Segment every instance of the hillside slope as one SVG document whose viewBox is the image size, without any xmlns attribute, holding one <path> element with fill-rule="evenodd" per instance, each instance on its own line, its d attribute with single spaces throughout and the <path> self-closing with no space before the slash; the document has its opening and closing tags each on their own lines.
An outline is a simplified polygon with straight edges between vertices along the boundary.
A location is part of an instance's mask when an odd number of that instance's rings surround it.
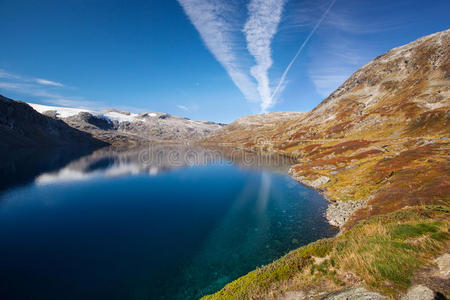
<svg viewBox="0 0 450 300">
<path fill-rule="evenodd" d="M 264 122 L 263 116 L 256 117 L 260 125 L 246 128 L 240 120 L 225 127 L 202 142 L 209 144 L 245 148 L 256 151 L 281 153 L 296 159 L 298 163 L 291 167 L 290 174 L 300 182 L 320 190 L 331 202 L 326 215 L 331 223 L 341 227 L 341 234 L 331 239 L 324 239 L 297 249 L 268 265 L 260 268 L 228 284 L 221 290 L 205 299 L 384 299 L 443 299 L 450 297 L 450 235 L 449 231 L 450 203 L 450 29 L 418 39 L 407 45 L 396 48 L 376 58 L 353 74 L 350 78 L 313 110 L 292 119 Z"/>
<path fill-rule="evenodd" d="M 90 134 L 80 131 L 69 126 L 64 122 L 50 118 L 37 112 L 26 103 L 9 99 L 0 95 L 0 147 L 39 146 L 70 145 L 92 145 L 101 146 L 107 144 L 93 138 Z"/>
<path fill-rule="evenodd" d="M 331 201 L 362 201 L 362 205 L 351 205 L 356 209 L 364 206 L 349 218 L 353 211 L 338 217 L 337 225 L 343 225 L 347 228 L 369 216 L 393 211 L 403 207 L 425 203 L 447 202 L 450 197 L 450 166 L 448 158 L 450 130 L 450 29 L 418 39 L 407 45 L 396 48 L 378 57 L 360 69 L 312 111 L 290 119 L 281 118 L 276 122 L 267 122 L 264 126 L 243 128 L 239 120 L 216 132 L 203 142 L 207 143 L 222 144 L 288 154 L 298 159 L 299 164 L 292 167 L 291 174 L 301 182 L 321 190 Z"/>
</svg>

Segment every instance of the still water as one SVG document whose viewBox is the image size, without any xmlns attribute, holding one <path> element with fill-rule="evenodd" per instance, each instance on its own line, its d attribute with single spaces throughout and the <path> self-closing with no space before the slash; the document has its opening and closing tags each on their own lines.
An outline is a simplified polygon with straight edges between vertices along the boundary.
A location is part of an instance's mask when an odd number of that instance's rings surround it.
<svg viewBox="0 0 450 300">
<path fill-rule="evenodd" d="M 315 240 L 336 234 L 336 230 L 328 225 L 323 216 L 327 203 L 318 193 L 299 184 L 286 175 L 287 169 L 293 162 L 285 157 L 268 156 L 219 150 L 166 146 L 155 146 L 138 149 L 122 150 L 109 148 L 97 150 L 61 149 L 16 152 L 2 154 L 0 182 L 0 294 L 2 299 L 194 299 L 216 291 L 232 280 L 283 255 L 289 251 Z"/>
</svg>

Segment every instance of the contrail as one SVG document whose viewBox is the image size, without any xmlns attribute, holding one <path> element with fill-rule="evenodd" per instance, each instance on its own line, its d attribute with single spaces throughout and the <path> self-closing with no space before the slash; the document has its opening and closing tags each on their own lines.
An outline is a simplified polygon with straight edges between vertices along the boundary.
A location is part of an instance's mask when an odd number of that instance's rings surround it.
<svg viewBox="0 0 450 300">
<path fill-rule="evenodd" d="M 331 9 L 334 4 L 335 4 L 336 0 L 332 0 L 329 6 L 314 27 L 300 47 L 295 55 L 288 65 L 281 77 L 281 78 L 277 86 L 272 94 L 271 99 L 274 99 L 280 87 L 283 83 L 287 74 L 295 61 L 311 38 L 315 32 L 321 24 Z"/>
<path fill-rule="evenodd" d="M 257 89 L 260 96 L 261 104 L 261 110 L 266 111 L 272 104 L 271 91 L 269 81 L 268 71 L 272 65 L 272 53 L 271 44 L 274 37 L 278 30 L 278 26 L 280 22 L 284 5 L 286 0 L 251 0 L 248 6 L 249 16 L 244 26 L 243 33 L 244 31 L 247 43 L 247 48 L 249 52 L 254 58 L 256 64 L 250 69 L 250 73 L 255 79 L 257 83 Z"/>
</svg>

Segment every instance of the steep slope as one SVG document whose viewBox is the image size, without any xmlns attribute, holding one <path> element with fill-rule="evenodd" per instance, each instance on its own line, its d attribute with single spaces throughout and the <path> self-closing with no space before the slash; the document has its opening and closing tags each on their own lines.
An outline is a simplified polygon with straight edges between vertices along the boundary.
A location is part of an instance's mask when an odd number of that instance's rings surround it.
<svg viewBox="0 0 450 300">
<path fill-rule="evenodd" d="M 56 119 L 60 119 L 72 127 L 90 133 L 97 138 L 112 144 L 137 144 L 150 141 L 163 142 L 182 142 L 193 141 L 205 137 L 211 133 L 221 128 L 224 124 L 202 121 L 194 121 L 186 118 L 175 116 L 169 114 L 152 112 L 137 114 L 112 109 L 100 111 L 50 106 L 29 103 L 34 109 L 41 113 Z"/>
<path fill-rule="evenodd" d="M 75 129 L 63 122 L 38 113 L 26 103 L 9 99 L 0 95 L 0 147 L 35 146 L 66 145 L 73 144 L 82 145 L 107 145 L 105 143 L 95 139 L 89 134 Z"/>
<path fill-rule="evenodd" d="M 343 84 L 312 111 L 291 119 L 285 118 L 256 127 L 242 128 L 240 119 L 207 138 L 206 143 L 223 144 L 288 154 L 298 159 L 299 163 L 291 168 L 291 174 L 303 183 L 322 190 L 331 201 L 363 200 L 357 205 L 342 205 L 351 210 L 343 211 L 344 215 L 330 216 L 338 226 L 346 222 L 349 227 L 357 221 L 370 215 L 389 212 L 408 205 L 445 201 L 450 198 L 450 167 L 448 159 L 450 128 L 450 29 L 417 40 L 407 45 L 396 48 L 378 57 L 357 71 Z M 348 223 L 349 218 L 355 209 L 359 210 Z"/>
<path fill-rule="evenodd" d="M 281 148 L 283 144 L 309 139 L 323 139 L 390 138 L 418 136 L 446 136 L 448 132 L 450 85 L 450 58 L 449 54 L 450 30 L 446 30 L 417 40 L 407 45 L 396 48 L 376 58 L 353 74 L 348 80 L 314 109 L 310 112 L 295 118 L 279 118 L 283 124 L 278 124 L 278 133 L 255 130 L 259 136 L 265 137 Z M 219 140 L 233 134 L 238 142 L 244 142 L 245 138 L 239 139 L 235 124 L 241 122 L 238 120 L 217 134 L 217 138 L 213 137 L 209 140 Z"/>
<path fill-rule="evenodd" d="M 280 120 L 278 124 L 271 123 L 248 129 L 239 126 L 240 121 L 231 124 L 202 142 L 285 154 L 295 158 L 298 163 L 290 168 L 291 175 L 302 183 L 318 189 L 332 202 L 326 214 L 330 222 L 341 227 L 341 235 L 313 243 L 295 250 L 271 264 L 260 268 L 227 285 L 220 291 L 205 299 L 318 299 L 338 290 L 345 294 L 357 291 L 351 287 L 363 286 L 396 300 L 418 289 L 439 292 L 442 300 L 450 295 L 450 279 L 448 267 L 437 265 L 447 257 L 450 246 L 448 227 L 450 210 L 450 29 L 418 39 L 407 45 L 396 48 L 378 57 L 360 69 L 312 111 L 291 120 Z M 337 292 L 322 299 L 340 299 Z M 423 299 L 423 295 L 417 295 L 409 299 Z M 379 295 L 371 295 L 372 299 L 384 298 Z M 357 299 L 362 294 L 351 296 Z M 361 294 L 369 293 L 363 289 Z"/>
</svg>

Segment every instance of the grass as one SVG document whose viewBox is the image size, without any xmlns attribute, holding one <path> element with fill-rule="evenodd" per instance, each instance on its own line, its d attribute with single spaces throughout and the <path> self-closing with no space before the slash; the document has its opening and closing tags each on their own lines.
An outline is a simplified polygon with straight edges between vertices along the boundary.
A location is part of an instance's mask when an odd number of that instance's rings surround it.
<svg viewBox="0 0 450 300">
<path fill-rule="evenodd" d="M 370 289 L 392 297 L 396 297 L 410 286 L 414 272 L 429 263 L 431 259 L 443 251 L 449 244 L 450 236 L 448 232 L 449 220 L 449 210 L 447 206 L 418 206 L 397 211 L 389 214 L 375 216 L 361 222 L 343 234 L 333 238 L 320 240 L 293 251 L 269 265 L 259 268 L 232 282 L 216 293 L 203 299 L 245 299 L 274 298 L 283 293 L 290 290 L 302 290 L 307 291 L 314 287 L 320 287 L 321 291 L 331 292 L 349 286 L 362 284 Z"/>
</svg>

